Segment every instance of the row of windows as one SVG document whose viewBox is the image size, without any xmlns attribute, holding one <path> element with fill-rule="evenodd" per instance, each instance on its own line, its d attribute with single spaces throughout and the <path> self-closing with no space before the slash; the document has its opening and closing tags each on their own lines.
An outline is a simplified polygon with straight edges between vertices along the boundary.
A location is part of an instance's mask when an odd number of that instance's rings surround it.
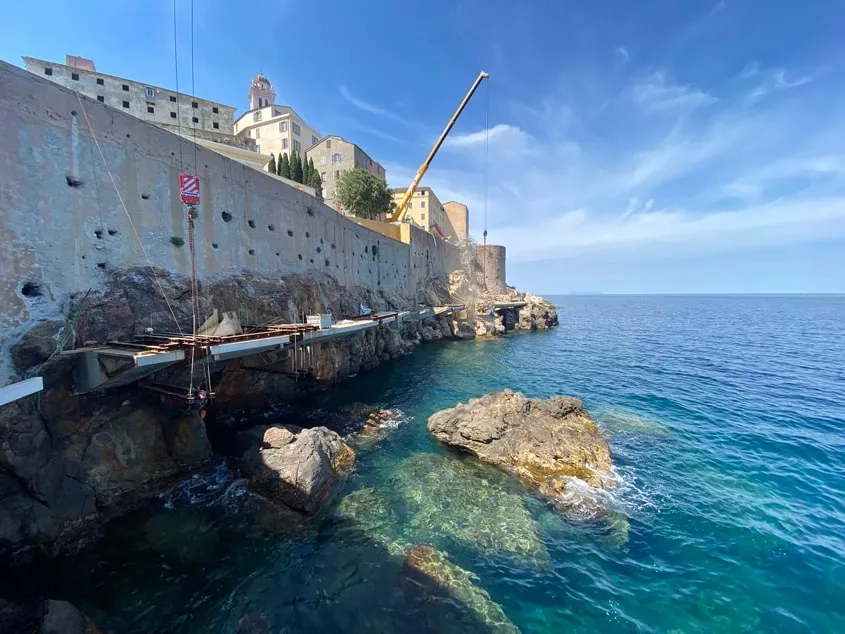
<svg viewBox="0 0 845 634">
<path fill-rule="evenodd" d="M 147 97 L 151 99 L 154 97 L 154 89 L 148 87 L 145 89 Z M 44 74 L 51 77 L 53 73 L 53 69 L 49 67 L 45 67 Z M 71 75 L 71 79 L 75 81 L 79 81 L 79 74 L 74 71 Z M 121 84 L 122 91 L 129 92 L 130 88 L 129 84 Z M 95 79 L 97 85 L 104 85 L 104 79 L 99 77 Z M 173 103 L 177 103 L 177 97 L 173 95 L 170 95 L 169 100 Z M 217 106 L 213 106 L 211 111 L 215 114 L 219 114 L 219 109 Z M 197 109 L 199 106 L 198 102 L 192 101 L 191 105 L 193 109 Z M 99 96 L 98 100 L 103 101 Z M 147 112 L 151 112 L 149 108 Z"/>
<path fill-rule="evenodd" d="M 155 114 L 155 108 L 152 106 L 147 106 L 147 113 L 151 114 Z M 122 107 L 126 109 L 130 108 L 130 102 L 123 100 L 122 103 Z M 97 98 L 98 101 L 104 103 L 106 98 L 102 95 L 98 95 Z M 170 111 L 170 118 L 175 119 L 177 118 L 177 113 L 174 111 Z M 219 122 L 212 122 L 212 127 L 215 129 L 219 129 Z M 192 123 L 199 123 L 199 119 L 196 117 L 192 117 Z"/>
</svg>

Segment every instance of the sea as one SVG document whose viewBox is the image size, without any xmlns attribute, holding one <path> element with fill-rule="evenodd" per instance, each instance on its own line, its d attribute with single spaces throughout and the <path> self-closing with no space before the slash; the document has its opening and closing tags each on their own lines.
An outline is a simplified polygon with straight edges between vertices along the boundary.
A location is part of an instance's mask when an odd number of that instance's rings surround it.
<svg viewBox="0 0 845 634">
<path fill-rule="evenodd" d="M 845 633 L 845 296 L 552 296 L 559 307 L 560 327 L 544 332 L 509 334 L 498 339 L 424 345 L 414 354 L 338 384 L 295 407 L 281 405 L 249 414 L 257 422 L 326 425 L 346 434 L 358 454 L 357 466 L 333 502 L 320 515 L 301 523 L 280 518 L 256 501 L 225 456 L 217 456 L 211 472 L 194 475 L 147 507 L 108 525 L 104 538 L 90 548 L 61 560 L 51 574 L 50 595 L 70 601 L 111 632 L 498 632 L 519 630 L 525 633 L 618 632 L 717 633 L 726 632 Z M 427 418 L 439 410 L 505 387 L 539 398 L 559 394 L 579 397 L 608 439 L 614 464 L 613 487 L 604 495 L 576 486 L 571 512 L 560 513 L 510 477 L 437 444 L 426 431 Z M 448 593 L 430 596 L 426 584 L 403 577 L 403 554 L 422 543 L 438 551 Z M 343 418 L 343 406 L 356 401 L 395 411 L 392 425 L 375 438 L 354 437 Z"/>
</svg>

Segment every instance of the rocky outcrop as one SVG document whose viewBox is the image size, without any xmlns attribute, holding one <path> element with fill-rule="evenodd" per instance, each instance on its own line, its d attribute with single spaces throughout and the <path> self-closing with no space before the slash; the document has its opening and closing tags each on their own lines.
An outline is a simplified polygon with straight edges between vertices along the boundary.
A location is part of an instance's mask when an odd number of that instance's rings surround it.
<svg viewBox="0 0 845 634">
<path fill-rule="evenodd" d="M 343 478 L 351 471 L 355 461 L 355 454 L 337 433 L 322 427 L 307 429 L 291 426 L 262 426 L 241 434 L 240 441 L 247 446 L 241 455 L 240 466 L 249 479 L 251 489 L 296 510 L 311 514 L 316 512 L 325 501 L 335 493 Z"/>
<path fill-rule="evenodd" d="M 602 474 L 609 474 L 612 466 L 608 444 L 578 399 L 558 396 L 545 400 L 528 399 L 523 394 L 504 390 L 437 413 L 429 418 L 428 429 L 439 441 L 467 452 L 518 477 L 553 501 L 564 501 L 569 479 L 576 478 L 594 487 L 602 487 L 606 484 Z"/>
<path fill-rule="evenodd" d="M 544 298 L 531 294 L 525 294 L 522 299 L 527 304 L 519 311 L 519 321 L 517 325 L 517 329 L 528 330 L 545 330 L 559 325 L 559 321 L 556 308 L 553 304 Z"/>
<path fill-rule="evenodd" d="M 18 634 L 101 634 L 102 632 L 89 617 L 80 612 L 73 604 L 65 601 L 52 600 L 28 599 L 22 603 L 17 603 L 0 597 L 0 631 Z"/>
<path fill-rule="evenodd" d="M 492 600 L 488 592 L 476 584 L 476 576 L 451 562 L 443 553 L 425 544 L 413 547 L 405 558 L 400 573 L 400 582 L 411 584 L 407 591 L 411 593 L 423 593 L 428 596 L 420 597 L 428 602 L 442 594 L 445 599 L 458 603 L 471 619 L 471 623 L 466 624 L 454 623 L 431 623 L 433 627 L 432 631 L 444 632 L 469 630 L 476 631 L 481 630 L 495 634 L 518 634 L 520 630 L 508 619 L 501 606 Z"/>
</svg>

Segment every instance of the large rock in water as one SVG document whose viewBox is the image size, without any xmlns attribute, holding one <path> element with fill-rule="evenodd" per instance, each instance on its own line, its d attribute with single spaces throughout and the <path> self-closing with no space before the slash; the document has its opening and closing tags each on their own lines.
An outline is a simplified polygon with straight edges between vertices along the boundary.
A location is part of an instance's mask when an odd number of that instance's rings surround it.
<svg viewBox="0 0 845 634">
<path fill-rule="evenodd" d="M 485 396 L 437 413 L 429 418 L 428 427 L 433 436 L 442 442 L 473 454 L 482 460 L 517 476 L 544 495 L 553 499 L 561 499 L 566 490 L 568 478 L 575 477 L 594 487 L 604 488 L 602 473 L 609 473 L 612 467 L 608 444 L 578 399 L 558 396 L 545 400 L 528 399 L 522 394 L 507 390 Z"/>
<path fill-rule="evenodd" d="M 293 426 L 262 426 L 242 434 L 248 445 L 241 457 L 241 466 L 250 480 L 250 486 L 257 491 L 283 503 L 291 508 L 309 513 L 315 513 L 324 501 L 332 495 L 355 463 L 355 454 L 336 432 L 331 431 L 324 427 L 305 429 Z"/>
</svg>

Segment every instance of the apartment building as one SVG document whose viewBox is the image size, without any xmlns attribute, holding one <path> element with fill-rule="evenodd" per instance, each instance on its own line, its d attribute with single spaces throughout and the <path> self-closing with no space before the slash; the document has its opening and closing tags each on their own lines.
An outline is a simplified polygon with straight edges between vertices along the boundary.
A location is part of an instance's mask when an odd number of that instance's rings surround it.
<svg viewBox="0 0 845 634">
<path fill-rule="evenodd" d="M 445 224 L 442 228 L 448 239 L 459 242 L 468 238 L 469 216 L 469 212 L 468 208 L 465 204 L 455 201 L 450 201 L 443 204 L 445 215 Z"/>
<path fill-rule="evenodd" d="M 249 93 L 250 109 L 234 122 L 234 134 L 240 137 L 252 139 L 261 153 L 266 155 L 284 153 L 290 154 L 294 151 L 302 155 L 304 150 L 318 142 L 321 135 L 307 124 L 291 107 L 275 104 L 276 94 L 267 78 L 261 73 L 253 78 Z"/>
<path fill-rule="evenodd" d="M 330 135 L 320 139 L 306 150 L 306 157 L 314 162 L 315 167 L 320 173 L 323 186 L 323 196 L 326 203 L 343 214 L 344 210 L 334 201 L 339 176 L 344 170 L 358 169 L 370 171 L 382 180 L 386 182 L 386 172 L 383 166 L 373 159 L 357 145 L 348 141 L 338 135 Z"/>
<path fill-rule="evenodd" d="M 125 78 L 98 72 L 92 60 L 67 54 L 64 64 L 28 57 L 23 57 L 26 70 L 113 107 L 170 130 L 191 133 L 196 130 L 197 136 L 218 142 L 239 145 L 248 149 L 255 149 L 250 143 L 236 143 L 234 137 L 233 119 L 236 108 L 220 103 L 188 95 L 154 85 Z"/>
<path fill-rule="evenodd" d="M 446 223 L 446 215 L 444 207 L 430 187 L 417 187 L 411 199 L 407 202 L 405 221 L 410 222 L 426 230 L 437 234 L 444 238 L 447 237 L 444 227 Z M 406 191 L 406 188 L 393 188 L 392 191 L 394 207 L 398 205 Z"/>
</svg>

